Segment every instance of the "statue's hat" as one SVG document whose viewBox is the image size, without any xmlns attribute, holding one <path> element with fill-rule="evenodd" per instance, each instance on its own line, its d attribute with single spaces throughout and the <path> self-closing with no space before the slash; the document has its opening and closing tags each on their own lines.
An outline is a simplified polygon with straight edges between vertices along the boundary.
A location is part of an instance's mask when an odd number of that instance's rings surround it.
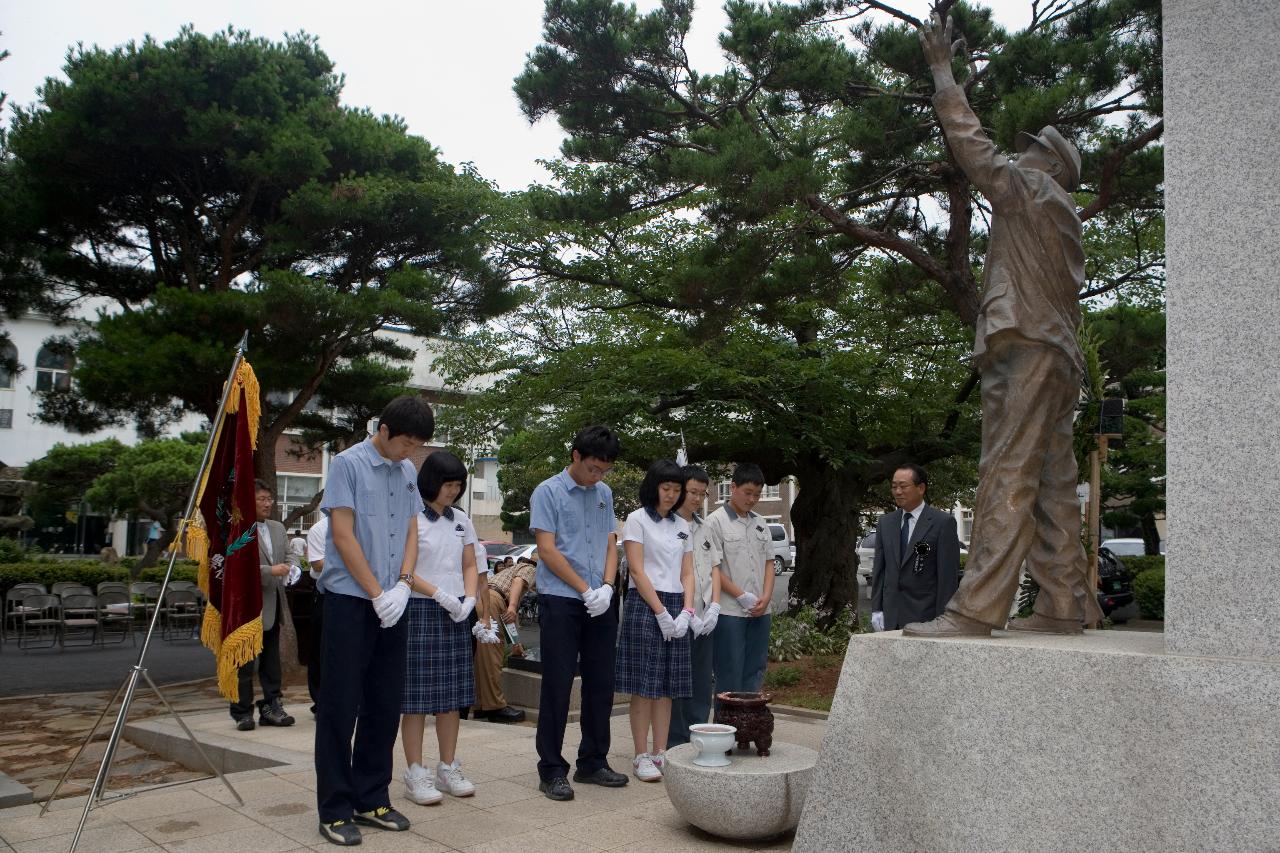
<svg viewBox="0 0 1280 853">
<path fill-rule="evenodd" d="M 1064 177 L 1066 189 L 1071 190 L 1077 186 L 1080 178 L 1081 158 L 1077 148 L 1052 125 L 1046 125 L 1038 135 L 1020 131 L 1015 140 L 1015 148 L 1020 154 L 1033 144 L 1038 144 L 1053 154 L 1063 163 L 1065 171 Z"/>
</svg>

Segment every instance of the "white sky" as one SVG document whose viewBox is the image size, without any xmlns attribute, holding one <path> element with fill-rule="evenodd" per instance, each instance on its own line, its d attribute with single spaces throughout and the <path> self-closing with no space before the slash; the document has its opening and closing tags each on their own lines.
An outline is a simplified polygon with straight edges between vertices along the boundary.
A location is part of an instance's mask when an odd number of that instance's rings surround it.
<svg viewBox="0 0 1280 853">
<path fill-rule="evenodd" d="M 67 48 L 79 42 L 109 48 L 150 35 L 162 42 L 171 39 L 185 22 L 206 33 L 231 25 L 274 40 L 301 30 L 318 37 L 320 45 L 346 79 L 343 103 L 404 117 L 411 132 L 427 139 L 452 163 L 470 161 L 504 190 L 520 189 L 546 176 L 535 160 L 555 158 L 562 135 L 552 119 L 529 127 L 510 88 L 528 53 L 541 41 L 542 0 L 368 0 L 358 3 L 323 0 L 226 0 L 222 2 L 165 0 L 0 0 L 0 48 L 10 50 L 10 58 L 0 63 L 0 90 L 8 92 L 9 104 L 33 104 L 37 88 L 48 76 L 60 76 Z M 714 73 L 723 65 L 716 39 L 726 20 L 718 2 L 699 2 L 688 46 L 695 69 Z M 1030 0 L 993 0 L 997 19 L 1008 28 L 1021 28 L 1030 20 Z M 928 0 L 900 0 L 897 7 L 920 18 L 927 14 Z M 658 7 L 658 0 L 639 0 L 641 11 Z"/>
</svg>

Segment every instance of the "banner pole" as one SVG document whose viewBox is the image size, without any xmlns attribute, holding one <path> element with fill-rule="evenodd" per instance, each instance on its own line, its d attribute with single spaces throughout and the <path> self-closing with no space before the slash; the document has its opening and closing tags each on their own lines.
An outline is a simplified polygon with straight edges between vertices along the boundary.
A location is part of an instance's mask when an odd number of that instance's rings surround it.
<svg viewBox="0 0 1280 853">
<path fill-rule="evenodd" d="M 147 631 L 135 665 L 131 669 L 122 688 L 124 695 L 103 756 L 71 843 L 70 852 L 74 853 L 91 810 L 102 797 L 113 760 L 140 677 L 145 678 L 165 706 L 177 718 L 176 713 L 147 674 L 145 659 L 159 619 L 166 592 L 175 566 L 178 548 L 198 499 L 199 491 L 211 461 L 216 441 L 225 420 L 225 410 L 238 371 L 247 350 L 248 334 L 246 330 L 236 348 L 235 356 L 225 384 L 198 473 L 174 537 L 169 546 L 170 556 Z M 75 762 L 75 758 L 42 807 L 41 817 L 47 812 L 59 789 L 68 777 Z M 218 767 L 210 761 L 211 769 L 242 806 L 244 802 Z M 179 718 L 179 723 L 200 755 L 207 757 L 190 731 Z M 93 737 L 105 714 L 86 736 L 81 752 Z"/>
</svg>

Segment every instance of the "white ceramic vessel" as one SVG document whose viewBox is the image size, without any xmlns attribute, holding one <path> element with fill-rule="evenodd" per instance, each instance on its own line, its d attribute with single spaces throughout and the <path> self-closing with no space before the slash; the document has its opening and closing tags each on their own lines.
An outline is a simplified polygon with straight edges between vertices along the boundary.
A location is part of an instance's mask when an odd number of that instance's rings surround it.
<svg viewBox="0 0 1280 853">
<path fill-rule="evenodd" d="M 712 723 L 690 725 L 690 741 L 700 752 L 693 760 L 694 764 L 707 767 L 727 766 L 731 763 L 726 753 L 733 748 L 735 742 L 736 728 L 732 726 Z"/>
</svg>

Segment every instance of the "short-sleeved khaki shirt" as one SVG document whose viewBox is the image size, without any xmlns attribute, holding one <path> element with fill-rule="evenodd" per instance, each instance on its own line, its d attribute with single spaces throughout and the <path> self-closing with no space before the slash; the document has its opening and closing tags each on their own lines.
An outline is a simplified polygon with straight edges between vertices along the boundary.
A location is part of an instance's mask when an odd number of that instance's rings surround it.
<svg viewBox="0 0 1280 853">
<path fill-rule="evenodd" d="M 772 537 L 764 518 L 753 512 L 741 517 L 726 503 L 708 515 L 706 524 L 712 545 L 720 554 L 720 570 L 737 586 L 760 597 L 764 594 L 766 563 L 772 548 Z M 748 617 L 747 613 L 732 596 L 721 595 L 722 614 L 727 616 Z"/>
<path fill-rule="evenodd" d="M 720 552 L 711 539 L 709 526 L 705 520 L 695 513 L 690 523 L 695 582 L 694 606 L 698 616 L 703 617 L 712 599 L 712 573 L 713 567 L 720 564 L 721 560 Z"/>
</svg>

